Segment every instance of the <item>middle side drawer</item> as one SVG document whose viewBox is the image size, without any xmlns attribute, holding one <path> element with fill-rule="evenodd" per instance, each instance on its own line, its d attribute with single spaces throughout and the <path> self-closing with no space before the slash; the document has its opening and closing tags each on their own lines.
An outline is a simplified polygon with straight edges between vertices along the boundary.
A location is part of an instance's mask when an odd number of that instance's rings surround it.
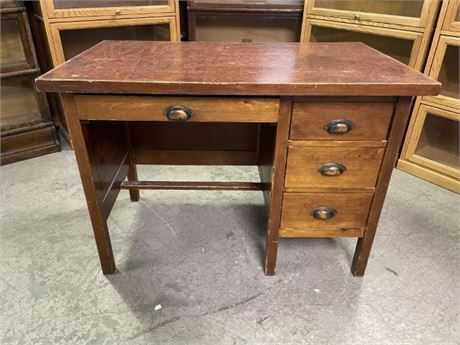
<svg viewBox="0 0 460 345">
<path fill-rule="evenodd" d="M 371 188 L 375 186 L 385 148 L 381 147 L 358 147 L 348 146 L 344 147 L 324 146 L 289 146 L 285 182 L 285 188 Z"/>
</svg>

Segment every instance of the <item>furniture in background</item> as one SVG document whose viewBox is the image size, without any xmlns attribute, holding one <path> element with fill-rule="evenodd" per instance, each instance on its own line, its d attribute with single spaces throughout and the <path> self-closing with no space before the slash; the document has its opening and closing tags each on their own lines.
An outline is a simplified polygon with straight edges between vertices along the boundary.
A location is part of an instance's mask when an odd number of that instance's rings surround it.
<svg viewBox="0 0 460 345">
<path fill-rule="evenodd" d="M 139 189 L 259 190 L 265 191 L 268 213 L 268 229 L 265 271 L 267 275 L 274 275 L 279 237 L 358 237 L 351 273 L 360 277 L 364 274 L 387 189 L 407 123 L 412 95 L 438 95 L 441 84 L 360 43 L 316 43 L 304 44 L 282 43 L 230 43 L 190 42 L 186 43 L 106 41 L 36 79 L 41 91 L 62 93 L 102 268 L 105 274 L 114 273 L 115 267 L 107 221 L 120 189 L 129 189 L 131 200 L 139 201 Z M 208 164 L 258 165 L 261 183 L 241 182 L 202 182 L 138 181 L 135 164 Z M 241 150 L 240 137 L 248 136 L 254 126 L 260 126 L 260 131 L 252 139 L 256 151 Z M 131 67 L 133 54 L 138 62 L 136 68 Z M 205 127 L 215 129 L 200 133 Z M 227 131 L 236 126 L 240 131 Z"/>
<path fill-rule="evenodd" d="M 261 1 L 239 0 L 226 1 L 212 0 L 194 0 L 188 2 L 187 10 L 188 20 L 188 33 L 190 41 L 254 42 L 270 41 L 275 42 L 298 42 L 300 38 L 300 33 L 302 22 L 303 0 L 265 0 Z"/>
<path fill-rule="evenodd" d="M 377 1 L 355 0 L 305 0 L 304 18 L 302 29 L 301 42 L 315 42 L 360 41 L 418 70 L 422 70 L 424 65 L 439 7 L 440 0 L 381 0 Z"/>
<path fill-rule="evenodd" d="M 1 161 L 2 165 L 58 151 L 60 146 L 57 140 L 55 127 L 51 119 L 50 111 L 45 97 L 42 93 L 38 93 L 35 89 L 34 79 L 41 74 L 40 68 L 37 60 L 29 26 L 26 10 L 22 2 L 14 1 L 4 1 L 0 2 L 1 24 L 0 74 L 1 84 L 0 115 L 1 141 Z"/>
<path fill-rule="evenodd" d="M 100 0 L 90 1 L 68 0 L 41 0 L 33 2 L 31 23 L 34 35 L 43 47 L 43 53 L 39 55 L 44 60 L 42 64 L 50 69 L 59 65 L 92 46 L 104 40 L 155 40 L 180 41 L 179 9 L 178 0 Z M 50 96 L 55 99 L 49 101 L 56 110 L 56 116 L 59 120 L 61 132 L 70 143 L 66 119 L 63 114 L 61 101 L 54 96 Z"/>
<path fill-rule="evenodd" d="M 442 86 L 439 96 L 430 96 L 418 97 L 416 101 L 400 159 L 397 168 L 456 192 L 460 194 L 460 160 L 459 156 L 460 106 L 459 70 L 460 58 L 460 0 L 446 0 L 443 4 L 425 70 L 425 74 L 441 82 Z"/>
</svg>

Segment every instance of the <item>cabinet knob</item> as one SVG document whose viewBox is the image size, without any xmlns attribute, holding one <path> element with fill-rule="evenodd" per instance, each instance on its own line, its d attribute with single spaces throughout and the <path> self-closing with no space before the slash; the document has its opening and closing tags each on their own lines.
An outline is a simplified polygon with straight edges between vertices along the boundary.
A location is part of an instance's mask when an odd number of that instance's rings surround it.
<svg viewBox="0 0 460 345">
<path fill-rule="evenodd" d="M 116 9 L 115 11 L 115 15 L 120 15 L 121 13 L 121 9 Z"/>
<path fill-rule="evenodd" d="M 349 132 L 353 129 L 354 125 L 352 121 L 345 119 L 335 119 L 337 120 L 333 120 L 326 124 L 325 129 L 329 134 L 344 134 Z"/>
<path fill-rule="evenodd" d="M 346 171 L 346 167 L 342 164 L 338 163 L 328 163 L 321 165 L 318 171 L 324 176 L 339 176 L 345 172 Z"/>
<path fill-rule="evenodd" d="M 355 14 L 354 17 L 354 19 L 359 21 L 361 19 L 359 14 Z"/>
<path fill-rule="evenodd" d="M 164 111 L 164 115 L 166 116 L 168 120 L 173 121 L 186 121 L 192 117 L 193 113 L 193 111 L 189 108 L 185 106 L 181 105 L 175 105 L 171 106 L 168 106 Z"/>
<path fill-rule="evenodd" d="M 337 214 L 336 210 L 328 207 L 319 207 L 312 210 L 311 215 L 316 219 L 321 220 L 325 220 L 329 219 L 333 217 Z"/>
</svg>

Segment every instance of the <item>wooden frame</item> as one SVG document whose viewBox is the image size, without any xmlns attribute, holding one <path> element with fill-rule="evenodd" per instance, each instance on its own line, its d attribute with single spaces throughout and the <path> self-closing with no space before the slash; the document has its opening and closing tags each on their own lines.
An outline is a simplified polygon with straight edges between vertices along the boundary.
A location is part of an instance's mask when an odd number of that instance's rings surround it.
<svg viewBox="0 0 460 345">
<path fill-rule="evenodd" d="M 442 30 L 454 33 L 460 33 L 460 21 L 456 20 L 456 17 L 459 15 L 460 11 L 460 0 L 444 0 L 449 2 L 448 3 L 447 10 L 443 25 L 442 26 Z"/>
<path fill-rule="evenodd" d="M 430 60 L 430 65 L 427 65 L 427 69 L 429 70 L 428 75 L 432 78 L 437 80 L 443 63 L 447 47 L 450 46 L 455 46 L 460 47 L 460 37 L 453 37 L 441 35 L 437 43 L 435 51 L 433 52 L 433 56 Z M 460 99 L 452 97 L 449 97 L 441 94 L 437 96 L 425 96 L 422 101 L 426 102 L 435 103 L 456 109 L 460 109 Z"/>
<path fill-rule="evenodd" d="M 56 9 L 53 0 L 41 0 L 43 16 L 49 18 L 50 22 L 61 20 L 59 21 L 72 18 L 72 20 L 88 20 L 93 17 L 113 17 L 111 19 L 128 16 L 142 16 L 163 15 L 176 12 L 176 0 L 167 0 L 169 5 L 133 6 L 123 6 L 101 7 L 95 7 L 83 8 L 85 7 L 70 9 Z"/>
<path fill-rule="evenodd" d="M 315 0 L 306 0 L 305 7 L 305 15 L 321 16 L 326 17 L 331 17 L 339 19 L 347 20 L 351 23 L 360 24 L 363 22 L 373 22 L 387 24 L 392 24 L 411 27 L 415 30 L 426 27 L 432 21 L 432 17 L 434 17 L 439 1 L 437 0 L 425 0 L 422 8 L 420 17 L 416 18 L 415 17 L 391 15 L 386 14 L 372 13 L 357 11 L 340 10 L 315 7 Z"/>
<path fill-rule="evenodd" d="M 170 41 L 179 41 L 181 37 L 178 37 L 176 29 L 177 25 L 176 19 L 173 15 L 172 17 L 150 18 L 132 18 L 126 19 L 85 21 L 65 22 L 53 23 L 49 26 L 51 42 L 53 42 L 52 49 L 52 57 L 54 66 L 57 66 L 65 62 L 64 51 L 60 35 L 60 31 L 66 30 L 79 29 L 104 28 L 132 26 L 149 25 L 169 24 L 170 36 Z"/>
<path fill-rule="evenodd" d="M 311 31 L 313 26 L 357 32 L 380 36 L 404 39 L 413 41 L 413 44 L 408 65 L 416 69 L 421 69 L 424 61 L 422 52 L 427 49 L 427 36 L 421 33 L 387 28 L 378 28 L 370 26 L 343 23 L 313 19 L 304 19 L 301 42 L 309 42 L 311 38 Z"/>
</svg>

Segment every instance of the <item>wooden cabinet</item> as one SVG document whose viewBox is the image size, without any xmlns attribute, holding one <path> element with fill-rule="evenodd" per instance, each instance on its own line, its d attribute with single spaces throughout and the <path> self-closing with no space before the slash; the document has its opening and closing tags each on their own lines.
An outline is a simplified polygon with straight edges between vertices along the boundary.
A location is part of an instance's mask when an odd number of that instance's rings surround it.
<svg viewBox="0 0 460 345">
<path fill-rule="evenodd" d="M 207 0 L 188 1 L 187 7 L 189 34 L 189 41 L 212 41 L 261 42 L 267 41 L 276 42 L 299 42 L 302 19 L 303 0 L 290 0 L 286 1 L 274 0 L 268 0 L 255 2 L 246 0 L 230 1 Z"/>
<path fill-rule="evenodd" d="M 48 65 L 48 69 L 55 67 L 100 42 L 104 40 L 143 40 L 180 41 L 180 33 L 178 0 L 107 0 L 85 1 L 61 0 L 40 0 L 32 4 L 33 18 L 32 24 L 35 39 L 41 43 L 46 43 L 46 51 L 40 56 L 44 60 L 43 65 Z M 60 125 L 61 133 L 70 143 L 70 139 L 66 120 L 63 113 L 61 100 L 56 95 L 49 95 L 50 103 L 54 104 L 55 117 Z"/>
<path fill-rule="evenodd" d="M 1 131 L 1 165 L 6 164 L 56 151 L 60 148 L 50 114 L 47 102 L 43 95 L 38 93 L 35 89 L 34 79 L 41 74 L 37 61 L 24 6 L 19 2 L 1 2 L 1 29 L 0 70 L 1 90 L 0 109 L 1 119 L 0 123 Z"/>
<path fill-rule="evenodd" d="M 425 62 L 432 31 L 439 6 L 439 1 L 433 0 L 381 1 L 341 0 L 337 1 L 329 0 L 306 0 L 301 38 L 302 42 L 360 41 L 414 68 L 421 70 Z"/>
<path fill-rule="evenodd" d="M 443 5 L 424 74 L 426 74 L 442 83 L 441 93 L 437 96 L 426 96 L 418 98 L 413 109 L 411 120 L 407 133 L 401 157 L 398 163 L 398 168 L 428 180 L 441 186 L 460 193 L 460 160 L 459 156 L 460 106 L 459 67 L 460 55 L 460 27 L 455 28 L 455 18 L 459 17 L 459 1 L 446 1 Z"/>
</svg>

